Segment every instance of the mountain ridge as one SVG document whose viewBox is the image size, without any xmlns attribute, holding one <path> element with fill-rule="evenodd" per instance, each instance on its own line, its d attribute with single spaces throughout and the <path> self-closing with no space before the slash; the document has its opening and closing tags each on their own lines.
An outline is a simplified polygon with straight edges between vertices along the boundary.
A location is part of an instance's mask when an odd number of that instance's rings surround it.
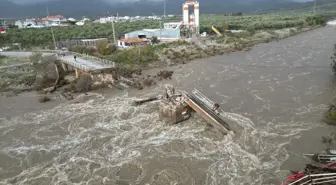
<svg viewBox="0 0 336 185">
<path fill-rule="evenodd" d="M 128 15 L 132 16 L 137 15 L 150 15 L 154 14 L 159 15 L 163 14 L 164 10 L 162 1 L 141 0 L 140 1 L 129 3 L 108 3 L 103 0 L 57 0 L 46 3 L 42 3 L 22 5 L 16 4 L 8 0 L 2 0 L 0 8 L 0 17 L 5 18 L 43 17 L 47 15 L 47 6 L 51 15 L 61 14 L 67 17 L 73 17 L 78 18 L 82 16 L 94 17 L 103 16 L 109 14 L 115 14 L 118 12 L 120 16 Z M 243 0 L 239 1 L 233 0 L 222 0 L 204 1 L 200 0 L 201 9 L 201 13 L 225 13 L 240 12 L 247 13 L 265 11 L 275 11 L 283 8 L 298 7 L 302 7 L 306 4 L 311 5 L 311 2 L 306 3 L 294 2 L 294 0 Z M 181 14 L 183 0 L 170 0 L 166 2 L 166 10 L 167 14 Z M 332 0 L 318 0 L 318 2 L 322 4 Z"/>
</svg>

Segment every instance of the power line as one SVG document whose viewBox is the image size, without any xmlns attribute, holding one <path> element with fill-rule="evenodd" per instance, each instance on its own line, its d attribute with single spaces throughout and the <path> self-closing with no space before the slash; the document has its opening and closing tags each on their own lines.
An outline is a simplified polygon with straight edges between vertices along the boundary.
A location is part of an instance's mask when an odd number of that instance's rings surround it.
<svg viewBox="0 0 336 185">
<path fill-rule="evenodd" d="M 315 15 L 316 4 L 316 0 L 314 0 L 313 15 L 314 14 Z"/>
<path fill-rule="evenodd" d="M 164 0 L 164 17 L 166 17 L 166 0 Z"/>
<path fill-rule="evenodd" d="M 53 29 L 52 25 L 50 25 L 51 29 L 51 30 L 53 41 L 55 51 L 57 49 L 56 42 Z M 49 23 L 49 13 L 48 4 L 47 7 L 47 12 L 48 20 L 47 20 Z"/>
</svg>

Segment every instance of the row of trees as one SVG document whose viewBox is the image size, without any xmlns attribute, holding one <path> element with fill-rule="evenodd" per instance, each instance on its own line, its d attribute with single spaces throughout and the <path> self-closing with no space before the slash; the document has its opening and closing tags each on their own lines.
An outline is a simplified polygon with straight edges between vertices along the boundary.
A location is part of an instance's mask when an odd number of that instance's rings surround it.
<svg viewBox="0 0 336 185">
<path fill-rule="evenodd" d="M 214 25 L 221 33 L 226 29 L 252 29 L 256 30 L 271 29 L 279 29 L 297 27 L 305 27 L 324 24 L 327 20 L 336 15 L 324 15 L 318 14 L 320 15 L 302 14 L 288 14 L 284 15 L 280 14 L 262 14 L 264 15 L 242 16 L 211 16 L 205 16 L 201 17 L 201 21 L 202 25 L 201 28 L 201 32 L 211 32 L 211 26 Z"/>
<path fill-rule="evenodd" d="M 110 44 L 106 41 L 102 41 L 97 44 L 97 48 L 93 47 L 79 46 L 75 46 L 71 48 L 70 47 L 70 52 L 71 51 L 83 54 L 94 55 L 110 55 L 114 52 L 118 50 L 117 49 L 116 45 Z"/>
<path fill-rule="evenodd" d="M 263 15 L 241 16 L 209 15 L 205 15 L 201 16 L 201 32 L 212 32 L 211 27 L 213 25 L 217 27 L 219 31 L 223 31 L 222 26 L 227 25 L 228 29 L 279 29 L 291 27 L 298 27 L 322 24 L 325 22 L 326 16 L 322 15 L 292 14 L 293 15 L 275 14 L 265 14 Z M 40 46 L 45 47 L 52 46 L 52 36 L 50 28 L 44 28 L 42 29 L 11 29 L 5 34 L 0 34 L 0 43 L 21 43 L 23 48 L 27 48 L 35 46 Z M 90 23 L 90 24 L 83 26 L 55 27 L 54 32 L 56 41 L 69 39 L 92 38 L 103 38 L 101 37 L 112 39 L 112 31 L 111 24 Z M 121 22 L 115 24 L 116 37 L 119 38 L 123 37 L 125 33 L 146 28 L 159 28 L 160 22 L 155 20 L 151 20 L 149 21 Z M 326 15 L 330 17 L 332 15 Z M 170 19 L 165 21 L 171 21 Z"/>
</svg>

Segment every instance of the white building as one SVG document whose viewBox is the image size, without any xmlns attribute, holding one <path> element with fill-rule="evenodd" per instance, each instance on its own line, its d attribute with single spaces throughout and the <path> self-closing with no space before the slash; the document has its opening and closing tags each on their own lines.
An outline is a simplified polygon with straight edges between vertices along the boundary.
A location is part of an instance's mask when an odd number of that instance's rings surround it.
<svg viewBox="0 0 336 185">
<path fill-rule="evenodd" d="M 19 20 L 15 22 L 15 27 L 16 25 L 19 29 L 24 28 L 23 22 L 20 20 Z"/>
<path fill-rule="evenodd" d="M 74 23 L 79 26 L 83 26 L 85 23 L 83 21 L 79 21 L 79 22 Z"/>
</svg>

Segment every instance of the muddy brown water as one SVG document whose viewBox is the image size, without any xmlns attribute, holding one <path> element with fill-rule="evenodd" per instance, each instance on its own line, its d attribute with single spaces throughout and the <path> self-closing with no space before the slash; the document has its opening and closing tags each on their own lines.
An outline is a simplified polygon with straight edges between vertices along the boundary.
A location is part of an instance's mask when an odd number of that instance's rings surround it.
<svg viewBox="0 0 336 185">
<path fill-rule="evenodd" d="M 307 161 L 299 154 L 316 152 L 328 146 L 321 143 L 321 136 L 332 134 L 335 128 L 327 126 L 321 121 L 322 115 L 335 93 L 335 79 L 330 68 L 330 58 L 336 39 L 336 27 L 324 27 L 277 42 L 258 45 L 248 52 L 238 52 L 195 61 L 179 67 L 172 67 L 175 71 L 174 80 L 163 82 L 156 89 L 147 89 L 142 92 L 123 92 L 115 90 L 92 93 L 87 97 L 81 96 L 78 100 L 70 102 L 53 101 L 41 106 L 30 93 L 10 98 L 1 98 L 0 115 L 0 184 L 64 184 L 167 185 L 173 184 L 188 185 L 252 185 L 279 184 L 284 181 L 289 169 L 301 169 Z M 195 87 L 213 100 L 220 103 L 223 110 L 222 115 L 234 125 L 238 134 L 224 136 L 208 125 L 196 115 L 187 122 L 172 126 L 165 125 L 158 117 L 158 104 L 152 103 L 139 107 L 130 106 L 136 96 L 158 93 L 163 83 L 171 83 L 184 90 L 190 91 Z"/>
</svg>

